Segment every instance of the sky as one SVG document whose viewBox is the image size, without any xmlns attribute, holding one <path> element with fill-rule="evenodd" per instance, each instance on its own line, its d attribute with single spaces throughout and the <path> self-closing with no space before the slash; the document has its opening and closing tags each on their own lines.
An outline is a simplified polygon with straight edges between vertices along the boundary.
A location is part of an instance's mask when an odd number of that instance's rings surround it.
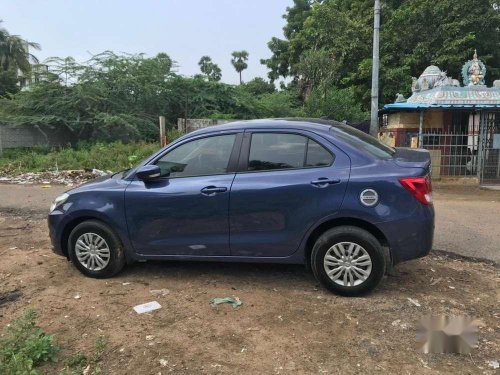
<svg viewBox="0 0 500 375">
<path fill-rule="evenodd" d="M 269 58 L 271 54 L 266 43 L 274 36 L 283 37 L 284 15 L 286 7 L 292 4 L 291 0 L 114 0 L 1 0 L 0 17 L 3 21 L 2 26 L 11 33 L 40 44 L 43 50 L 33 52 L 42 61 L 50 56 L 64 57 L 71 56 L 81 62 L 102 51 L 111 50 L 115 52 L 142 53 L 152 57 L 159 52 L 165 52 L 179 64 L 178 72 L 187 76 L 199 73 L 198 62 L 201 56 L 207 55 L 222 68 L 222 82 L 237 84 L 240 78 L 230 63 L 232 51 L 244 49 L 249 52 L 248 69 L 243 72 L 243 80 L 247 81 L 257 76 L 265 78 L 267 74 L 266 66 L 260 64 L 260 58 Z"/>
</svg>

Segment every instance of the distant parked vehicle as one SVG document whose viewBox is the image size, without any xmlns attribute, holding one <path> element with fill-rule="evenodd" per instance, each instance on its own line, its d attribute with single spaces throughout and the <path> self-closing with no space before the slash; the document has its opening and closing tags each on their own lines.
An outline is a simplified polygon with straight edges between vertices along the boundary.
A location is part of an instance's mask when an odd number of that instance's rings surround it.
<svg viewBox="0 0 500 375">
<path fill-rule="evenodd" d="M 128 263 L 139 260 L 188 260 L 304 264 L 310 266 L 315 276 L 326 288 L 341 295 L 354 296 L 371 291 L 379 284 L 387 268 L 403 261 L 425 256 L 432 247 L 434 219 L 429 171 L 430 155 L 424 150 L 388 147 L 374 138 L 348 126 L 331 122 L 298 119 L 241 121 L 195 131 L 179 139 L 130 170 L 103 177 L 71 190 L 57 198 L 52 205 L 48 219 L 54 251 L 69 258 L 84 275 L 97 278 L 112 277 Z"/>
</svg>

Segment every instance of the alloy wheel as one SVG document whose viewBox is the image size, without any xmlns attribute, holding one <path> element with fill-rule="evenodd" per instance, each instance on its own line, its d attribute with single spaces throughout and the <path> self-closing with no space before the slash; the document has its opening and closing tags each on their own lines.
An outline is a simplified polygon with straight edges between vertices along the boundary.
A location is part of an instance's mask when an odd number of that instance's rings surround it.
<svg viewBox="0 0 500 375">
<path fill-rule="evenodd" d="M 109 264 L 111 253 L 108 245 L 104 238 L 95 233 L 83 233 L 77 240 L 75 246 L 75 253 L 78 260 L 84 267 L 92 271 L 99 271 L 105 268 Z"/>
<path fill-rule="evenodd" d="M 337 284 L 346 287 L 358 286 L 367 280 L 371 273 L 372 269 L 372 261 L 368 252 L 361 245 L 351 242 L 341 242 L 335 244 L 329 248 L 324 257 L 324 269 L 329 278 Z"/>
</svg>

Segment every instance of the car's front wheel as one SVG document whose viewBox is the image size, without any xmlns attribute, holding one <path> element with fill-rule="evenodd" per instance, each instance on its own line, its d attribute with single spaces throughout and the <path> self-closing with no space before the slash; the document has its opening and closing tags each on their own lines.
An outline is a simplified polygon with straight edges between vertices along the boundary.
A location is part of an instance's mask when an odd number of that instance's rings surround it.
<svg viewBox="0 0 500 375">
<path fill-rule="evenodd" d="M 122 245 L 116 234 L 106 225 L 100 221 L 90 220 L 79 224 L 71 231 L 68 241 L 68 245 L 69 257 L 78 270 L 87 276 L 95 278 L 105 278 L 113 276 L 121 270 L 125 264 L 125 259 Z"/>
<path fill-rule="evenodd" d="M 315 276 L 319 282 L 332 292 L 345 296 L 358 296 L 372 291 L 379 283 L 384 275 L 386 266 L 383 250 L 378 240 L 370 233 L 360 228 L 352 226 L 340 226 L 327 231 L 318 238 L 311 253 L 311 267 Z"/>
</svg>

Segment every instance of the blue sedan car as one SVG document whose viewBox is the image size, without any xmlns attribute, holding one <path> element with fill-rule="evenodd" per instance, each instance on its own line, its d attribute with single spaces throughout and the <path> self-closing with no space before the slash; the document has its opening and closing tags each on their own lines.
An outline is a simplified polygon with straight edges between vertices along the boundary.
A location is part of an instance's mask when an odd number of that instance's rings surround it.
<svg viewBox="0 0 500 375">
<path fill-rule="evenodd" d="M 398 263 L 427 255 L 432 247 L 434 224 L 431 183 L 429 178 L 430 156 L 426 150 L 388 147 L 374 138 L 343 124 L 318 120 L 274 119 L 235 122 L 203 129 L 184 136 L 130 170 L 103 177 L 80 186 L 56 198 L 48 216 L 50 235 L 55 252 L 70 259 L 83 274 L 97 278 L 111 277 L 120 271 L 125 264 L 140 260 L 182 260 L 305 264 L 311 268 L 315 276 L 326 288 L 340 295 L 352 296 L 367 293 L 377 286 L 387 269 Z"/>
</svg>

